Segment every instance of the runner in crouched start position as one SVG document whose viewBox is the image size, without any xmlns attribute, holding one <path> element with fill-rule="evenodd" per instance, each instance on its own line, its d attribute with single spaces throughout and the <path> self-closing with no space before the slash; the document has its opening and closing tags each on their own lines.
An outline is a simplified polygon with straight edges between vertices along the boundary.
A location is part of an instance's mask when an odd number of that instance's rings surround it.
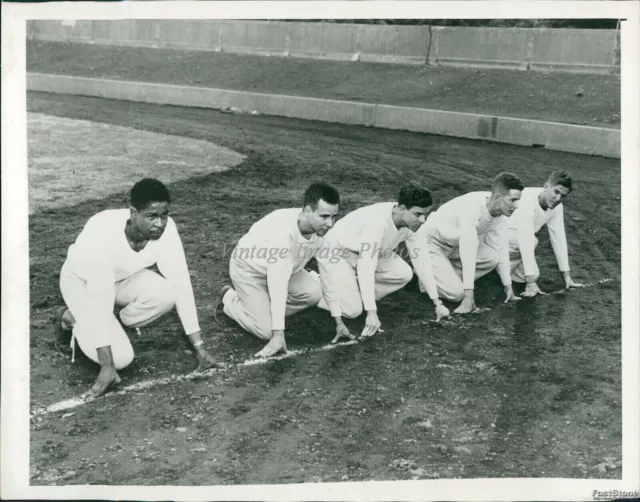
<svg viewBox="0 0 640 502">
<path fill-rule="evenodd" d="M 540 271 L 535 258 L 535 252 L 538 242 L 536 235 L 543 226 L 547 226 L 551 242 L 559 269 L 563 277 L 566 289 L 584 286 L 573 281 L 570 275 L 567 241 L 564 224 L 563 202 L 572 191 L 572 178 L 568 173 L 561 171 L 554 171 L 549 177 L 543 187 L 528 187 L 524 189 L 517 209 L 509 219 L 511 276 L 513 282 L 526 283 L 525 291 L 521 296 L 532 297 L 543 293 L 536 284 L 540 275 Z"/>
<path fill-rule="evenodd" d="M 513 173 L 501 173 L 494 180 L 491 192 L 471 192 L 448 201 L 429 217 L 424 229 L 430 252 L 433 271 L 440 295 L 453 302 L 461 302 L 455 313 L 467 313 L 475 310 L 474 282 L 496 268 L 504 286 L 506 295 L 505 303 L 520 300 L 513 292 L 510 273 L 508 224 L 507 217 L 513 213 L 521 196 L 524 185 Z"/>
<path fill-rule="evenodd" d="M 280 209 L 272 212 L 256 222 L 240 240 L 232 253 L 229 270 L 233 287 L 227 285 L 221 289 L 215 312 L 222 306 L 224 313 L 248 332 L 268 342 L 262 350 L 257 353 L 256 357 L 268 357 L 287 350 L 285 338 L 285 318 L 317 304 L 322 296 L 320 281 L 303 268 L 322 245 L 323 237 L 334 225 L 339 203 L 339 195 L 336 189 L 324 183 L 314 183 L 304 192 L 303 208 Z"/>
<path fill-rule="evenodd" d="M 413 185 L 401 187 L 397 202 L 382 202 L 359 208 L 338 221 L 325 240 L 325 245 L 317 254 L 324 297 L 318 306 L 330 312 L 336 323 L 336 335 L 333 342 L 343 337 L 354 339 L 342 319 L 358 317 L 364 310 L 367 314 L 364 327 L 361 336 L 371 336 L 381 329 L 376 302 L 405 286 L 413 277 L 413 268 L 395 251 L 399 244 L 405 242 L 417 276 L 425 284 L 430 297 L 434 304 L 437 320 L 449 315 L 449 311 L 439 299 L 435 280 L 432 271 L 429 253 L 424 237 L 420 238 L 416 233 L 423 224 L 432 205 L 432 198 L 429 191 Z"/>
<path fill-rule="evenodd" d="M 185 332 L 194 348 L 198 366 L 196 371 L 222 366 L 204 349 L 189 272 L 182 244 L 175 222 L 169 217 L 170 195 L 166 187 L 158 180 L 146 178 L 135 184 L 131 191 L 131 209 L 104 210 L 90 218 L 74 243 L 70 246 L 60 274 L 60 287 L 66 306 L 59 308 L 54 317 L 57 341 L 70 340 L 74 353 L 76 340 L 83 353 L 101 367 L 98 379 L 84 397 L 96 397 L 104 393 L 111 385 L 120 383 L 119 370 L 128 366 L 134 358 L 133 348 L 124 328 L 138 328 L 148 325 L 168 312 L 175 306 Z M 161 274 L 149 269 L 155 265 Z M 120 309 L 116 318 L 114 306 Z"/>
</svg>

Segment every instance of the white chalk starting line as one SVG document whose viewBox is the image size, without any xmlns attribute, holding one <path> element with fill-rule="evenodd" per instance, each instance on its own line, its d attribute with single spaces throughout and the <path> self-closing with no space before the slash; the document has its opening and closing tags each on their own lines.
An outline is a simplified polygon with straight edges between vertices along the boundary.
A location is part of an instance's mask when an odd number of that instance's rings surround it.
<svg viewBox="0 0 640 502">
<path fill-rule="evenodd" d="M 148 380 L 130 385 L 116 391 L 111 391 L 97 398 L 89 399 L 78 397 L 61 401 L 45 407 L 39 407 L 32 410 L 31 419 L 42 420 L 43 416 L 53 413 L 72 409 L 91 402 L 140 391 L 155 387 L 193 380 L 203 379 L 218 373 L 226 372 L 232 369 L 266 364 L 304 354 L 333 350 L 338 348 L 357 344 L 370 337 L 360 338 L 344 342 L 339 342 L 315 348 L 300 349 L 288 351 L 283 354 L 266 358 L 252 358 L 239 363 L 221 368 L 213 368 L 202 372 L 183 375 L 173 375 L 164 378 Z M 591 287 L 612 281 L 614 279 L 606 278 L 590 284 L 585 284 L 584 287 Z M 475 309 L 471 314 L 478 314 L 491 310 L 490 308 Z M 564 289 L 548 293 L 546 295 L 555 295 L 568 291 Z M 437 321 L 429 321 L 434 323 Z"/>
<path fill-rule="evenodd" d="M 253 366 L 265 364 L 293 357 L 302 354 L 332 350 L 336 348 L 359 343 L 363 338 L 359 339 L 336 343 L 315 348 L 291 350 L 279 355 L 266 358 L 252 358 L 236 364 L 227 366 L 223 368 L 214 368 L 200 372 L 181 375 L 173 375 L 164 378 L 144 381 L 127 386 L 117 391 L 111 391 L 97 398 L 91 399 L 87 399 L 80 397 L 68 399 L 58 402 L 46 407 L 35 408 L 31 414 L 31 418 L 38 418 L 51 413 L 62 411 L 74 408 L 93 401 L 104 399 L 115 396 L 119 396 L 134 392 L 145 390 L 153 387 L 188 381 L 201 379 L 236 368 Z"/>
</svg>

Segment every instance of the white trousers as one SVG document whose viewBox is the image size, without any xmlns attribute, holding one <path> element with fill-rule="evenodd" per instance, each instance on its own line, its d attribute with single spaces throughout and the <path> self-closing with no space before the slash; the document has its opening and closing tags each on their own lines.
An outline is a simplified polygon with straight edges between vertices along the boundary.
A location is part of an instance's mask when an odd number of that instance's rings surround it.
<svg viewBox="0 0 640 502">
<path fill-rule="evenodd" d="M 90 329 L 91 313 L 87 305 L 86 282 L 72 272 L 65 262 L 61 270 L 60 287 L 65 303 L 75 320 L 73 334 L 80 348 L 89 359 L 98 362 L 97 348 L 110 345 L 116 369 L 123 369 L 131 363 L 134 357 L 134 352 L 130 341 L 122 326 L 113 314 L 110 318 L 111 325 L 107 331 L 108 340 L 100 339 Z M 174 289 L 166 279 L 151 270 L 145 269 L 116 284 L 116 293 L 115 306 L 123 307 L 118 314 L 124 326 L 137 328 L 150 324 L 171 310 L 175 304 L 176 296 Z"/>
<path fill-rule="evenodd" d="M 516 242 L 512 239 L 510 243 L 510 258 L 511 278 L 513 282 L 523 283 L 526 282 L 526 278 L 521 255 Z M 533 274 L 536 282 L 540 275 L 540 271 L 536 262 Z M 538 239 L 534 236 L 534 250 L 538 244 Z"/>
<path fill-rule="evenodd" d="M 239 324 L 243 329 L 263 340 L 268 340 L 272 338 L 271 305 L 266 276 L 252 269 L 242 260 L 231 258 L 230 263 L 230 275 L 233 287 L 223 298 L 224 308 L 224 313 Z M 300 270 L 291 276 L 288 285 L 288 294 L 286 302 L 285 317 L 290 316 L 318 303 L 322 296 L 320 282 L 305 270 Z"/>
<path fill-rule="evenodd" d="M 462 266 L 459 254 L 459 248 L 446 245 L 428 233 L 427 239 L 434 277 L 437 285 L 439 296 L 450 301 L 459 302 L 464 298 L 464 288 L 462 278 Z M 475 280 L 484 276 L 496 268 L 499 260 L 499 253 L 480 239 L 476 257 Z M 421 284 L 421 290 L 425 289 Z"/>
<path fill-rule="evenodd" d="M 358 252 L 340 253 L 334 263 L 328 261 L 324 263 L 327 273 L 331 274 L 336 287 L 336 292 L 339 296 L 342 316 L 348 318 L 355 318 L 363 313 L 363 305 L 357 277 L 357 268 Z M 399 256 L 393 251 L 390 256 L 378 260 L 375 272 L 375 298 L 377 302 L 392 293 L 404 287 L 413 278 L 413 269 Z M 324 298 L 317 306 L 328 311 L 330 309 Z"/>
</svg>

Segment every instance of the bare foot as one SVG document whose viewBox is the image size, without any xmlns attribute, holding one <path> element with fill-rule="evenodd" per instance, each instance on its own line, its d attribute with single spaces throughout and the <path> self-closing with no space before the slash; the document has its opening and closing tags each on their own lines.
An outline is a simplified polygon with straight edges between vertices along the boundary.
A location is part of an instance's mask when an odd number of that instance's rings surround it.
<svg viewBox="0 0 640 502">
<path fill-rule="evenodd" d="M 271 339 L 265 347 L 254 356 L 257 357 L 270 357 L 276 354 L 281 351 L 287 352 L 287 349 L 284 334 L 284 332 L 280 333 L 276 333 Z"/>
<path fill-rule="evenodd" d="M 113 367 L 105 367 L 103 366 L 96 381 L 90 390 L 82 396 L 85 398 L 90 399 L 95 398 L 105 393 L 108 388 L 112 385 L 116 385 L 122 382 L 115 368 Z"/>
</svg>

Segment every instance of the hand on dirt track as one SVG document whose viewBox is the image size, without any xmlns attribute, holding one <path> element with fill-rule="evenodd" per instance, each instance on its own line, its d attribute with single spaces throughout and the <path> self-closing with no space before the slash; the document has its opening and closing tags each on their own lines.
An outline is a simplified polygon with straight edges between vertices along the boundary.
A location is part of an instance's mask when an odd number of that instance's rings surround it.
<svg viewBox="0 0 640 502">
<path fill-rule="evenodd" d="M 531 283 L 526 285 L 525 291 L 523 292 L 521 296 L 524 297 L 528 298 L 533 297 L 537 295 L 545 295 L 547 294 L 540 290 L 536 283 Z"/>
<path fill-rule="evenodd" d="M 336 327 L 336 335 L 331 342 L 332 344 L 337 342 L 339 339 L 343 338 L 347 338 L 351 340 L 355 339 L 355 335 L 351 334 L 347 327 L 343 324 L 342 324 Z"/>
<path fill-rule="evenodd" d="M 459 314 L 464 314 L 472 312 L 477 309 L 476 308 L 475 303 L 473 299 L 470 299 L 465 297 L 462 301 L 460 305 L 454 311 L 454 313 Z"/>
<path fill-rule="evenodd" d="M 106 367 L 102 367 L 98 377 L 96 381 L 89 391 L 82 395 L 82 399 L 92 399 L 104 394 L 111 385 L 116 385 L 122 382 L 115 368 Z"/>
<path fill-rule="evenodd" d="M 566 280 L 565 287 L 567 289 L 577 288 L 581 288 L 585 287 L 584 284 L 574 282 L 571 278 L 569 278 Z"/>
<path fill-rule="evenodd" d="M 378 332 L 382 332 L 381 323 L 375 311 L 373 311 L 368 313 L 366 319 L 364 328 L 361 334 L 361 337 L 369 337 L 374 335 Z"/>
<path fill-rule="evenodd" d="M 198 367 L 193 371 L 200 372 L 213 368 L 221 369 L 226 367 L 226 364 L 221 362 L 216 361 L 209 353 L 204 350 L 197 355 L 198 363 Z"/>
<path fill-rule="evenodd" d="M 438 322 L 443 318 L 448 317 L 450 316 L 450 312 L 448 308 L 441 304 L 437 306 L 435 310 L 436 314 L 436 322 Z"/>
<path fill-rule="evenodd" d="M 262 350 L 255 354 L 255 357 L 270 357 L 276 354 L 281 351 L 287 352 L 286 342 L 284 334 L 284 330 L 274 330 L 271 339 L 268 343 Z"/>
<path fill-rule="evenodd" d="M 505 303 L 521 301 L 521 298 L 515 295 L 513 289 L 511 285 L 505 287 L 506 298 L 504 302 Z"/>
</svg>

